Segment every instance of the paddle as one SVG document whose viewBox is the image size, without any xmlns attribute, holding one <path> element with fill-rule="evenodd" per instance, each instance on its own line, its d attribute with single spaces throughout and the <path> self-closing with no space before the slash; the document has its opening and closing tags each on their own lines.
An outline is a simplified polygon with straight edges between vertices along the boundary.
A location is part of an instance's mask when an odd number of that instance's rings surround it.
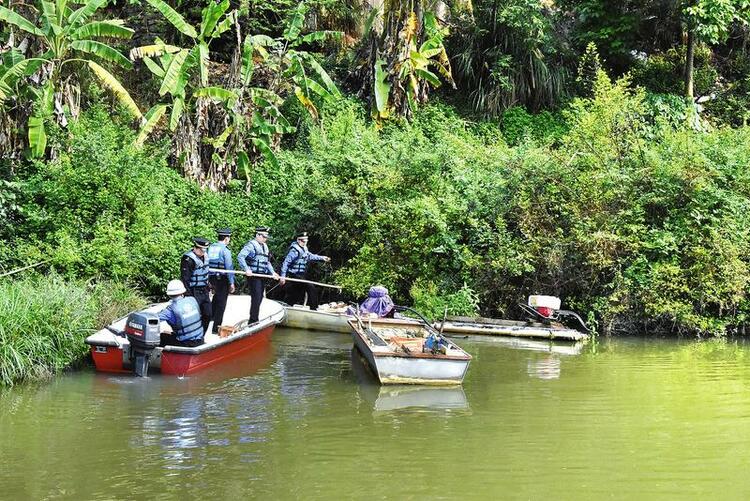
<svg viewBox="0 0 750 501">
<path fill-rule="evenodd" d="M 316 285 L 322 287 L 331 288 L 341 290 L 343 287 L 334 285 L 321 283 L 302 279 L 298 279 L 286 277 L 285 278 L 286 281 L 305 283 Z M 227 274 L 234 274 L 245 275 L 245 272 L 240 270 L 228 270 L 209 268 L 210 273 L 211 272 Z M 254 273 L 253 272 L 252 277 L 276 279 L 274 276 L 270 275 Z"/>
</svg>

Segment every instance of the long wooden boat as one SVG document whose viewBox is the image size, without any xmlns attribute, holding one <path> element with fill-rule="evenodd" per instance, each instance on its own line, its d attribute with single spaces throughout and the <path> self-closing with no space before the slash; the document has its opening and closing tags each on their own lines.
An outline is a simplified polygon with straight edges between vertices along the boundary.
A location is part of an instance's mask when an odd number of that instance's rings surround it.
<svg viewBox="0 0 750 501">
<path fill-rule="evenodd" d="M 578 341 L 588 339 L 588 335 L 580 331 L 568 328 L 557 322 L 552 322 L 548 325 L 538 322 L 517 321 L 476 317 L 448 317 L 444 323 L 438 322 L 433 324 L 435 328 L 439 329 L 448 334 L 460 334 L 540 338 L 557 340 Z"/>
<path fill-rule="evenodd" d="M 436 336 L 434 329 L 423 323 L 410 320 L 380 319 L 354 319 L 349 321 L 355 346 L 362 354 L 381 384 L 416 384 L 449 385 L 461 384 L 472 357 L 450 340 L 441 336 Z"/>
<path fill-rule="evenodd" d="M 239 355 L 269 343 L 270 337 L 275 327 L 284 318 L 284 309 L 279 303 L 266 299 L 261 303 L 260 316 L 261 320 L 253 324 L 247 324 L 249 312 L 250 296 L 229 295 L 223 325 L 235 325 L 237 330 L 226 337 L 221 337 L 211 333 L 205 335 L 204 344 L 196 347 L 168 346 L 154 348 L 149 357 L 149 368 L 158 370 L 163 374 L 183 376 L 231 360 Z M 127 317 L 123 317 L 112 324 L 88 337 L 85 342 L 90 346 L 93 360 L 98 371 L 117 373 L 128 373 L 133 371 L 133 355 L 130 343 L 124 332 Z M 157 313 L 163 309 L 167 303 L 154 304 L 144 310 L 150 313 Z"/>
<path fill-rule="evenodd" d="M 331 305 L 320 305 L 317 310 L 312 310 L 308 307 L 299 305 L 290 306 L 284 305 L 285 315 L 282 325 L 293 328 L 320 331 L 344 333 L 349 333 L 351 330 L 348 321 L 354 318 L 346 313 L 347 306 L 342 303 Z"/>
</svg>

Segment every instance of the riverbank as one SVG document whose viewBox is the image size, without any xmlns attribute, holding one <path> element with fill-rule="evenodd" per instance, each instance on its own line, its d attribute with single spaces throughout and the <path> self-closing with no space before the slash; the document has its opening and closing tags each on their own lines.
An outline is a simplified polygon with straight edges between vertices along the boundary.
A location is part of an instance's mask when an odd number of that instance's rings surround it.
<svg viewBox="0 0 750 501">
<path fill-rule="evenodd" d="M 78 366 L 84 362 L 90 351 L 83 341 L 88 334 L 109 324 L 111 320 L 146 304 L 146 300 L 124 284 L 106 281 L 63 280 L 60 276 L 53 275 L 48 277 L 35 276 L 14 280 L 0 280 L 0 386 L 7 386 L 24 381 L 43 379 L 69 368 Z"/>
</svg>

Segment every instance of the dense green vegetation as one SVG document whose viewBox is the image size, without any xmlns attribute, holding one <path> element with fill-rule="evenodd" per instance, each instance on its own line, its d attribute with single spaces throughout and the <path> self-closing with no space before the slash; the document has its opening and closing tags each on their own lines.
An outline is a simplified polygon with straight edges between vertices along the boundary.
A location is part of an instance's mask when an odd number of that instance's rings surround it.
<svg viewBox="0 0 750 501">
<path fill-rule="evenodd" d="M 88 352 L 88 348 L 84 343 L 85 337 L 106 325 L 113 319 L 144 305 L 145 301 L 123 283 L 111 282 L 88 282 L 81 280 L 64 281 L 60 277 L 52 275 L 45 278 L 28 278 L 12 282 L 0 280 L 0 385 L 9 385 L 19 381 L 42 378 L 81 362 Z"/>
<path fill-rule="evenodd" d="M 388 2 L 378 11 L 337 0 L 241 2 L 188 0 L 172 5 L 160 0 L 109 5 L 105 0 L 76 4 L 63 1 L 0 5 L 0 272 L 44 260 L 57 274 L 49 294 L 68 293 L 59 280 L 128 283 L 147 296 L 159 296 L 194 235 L 212 236 L 215 227 L 233 226 L 235 254 L 259 223 L 274 227 L 273 251 L 280 257 L 295 230 L 312 231 L 311 247 L 333 257 L 332 266 L 317 268 L 322 278 L 340 283 L 352 300 L 376 282 L 389 286 L 398 302 L 408 302 L 436 317 L 442 313 L 516 316 L 516 304 L 532 292 L 561 295 L 567 308 L 580 310 L 600 332 L 667 332 L 700 335 L 743 333 L 748 310 L 748 183 L 750 95 L 745 2 L 737 1 L 610 3 L 599 0 L 449 2 L 447 10 L 421 2 Z M 41 298 L 44 288 L 10 278 L 1 283 L 18 295 L 30 287 Z M 97 285 L 82 301 L 91 306 Z M 94 326 L 90 316 L 75 325 Z M 25 376 L 13 371 L 4 382 Z"/>
</svg>

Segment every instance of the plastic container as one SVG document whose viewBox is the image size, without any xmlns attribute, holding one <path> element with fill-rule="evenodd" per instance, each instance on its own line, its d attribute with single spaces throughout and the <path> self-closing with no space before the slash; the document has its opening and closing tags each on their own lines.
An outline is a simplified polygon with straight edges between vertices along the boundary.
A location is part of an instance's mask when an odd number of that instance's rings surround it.
<svg viewBox="0 0 750 501">
<path fill-rule="evenodd" d="M 561 301 L 560 298 L 554 296 L 538 295 L 533 295 L 528 297 L 528 305 L 534 308 L 544 317 L 550 317 L 555 311 L 560 309 L 561 305 Z"/>
</svg>

